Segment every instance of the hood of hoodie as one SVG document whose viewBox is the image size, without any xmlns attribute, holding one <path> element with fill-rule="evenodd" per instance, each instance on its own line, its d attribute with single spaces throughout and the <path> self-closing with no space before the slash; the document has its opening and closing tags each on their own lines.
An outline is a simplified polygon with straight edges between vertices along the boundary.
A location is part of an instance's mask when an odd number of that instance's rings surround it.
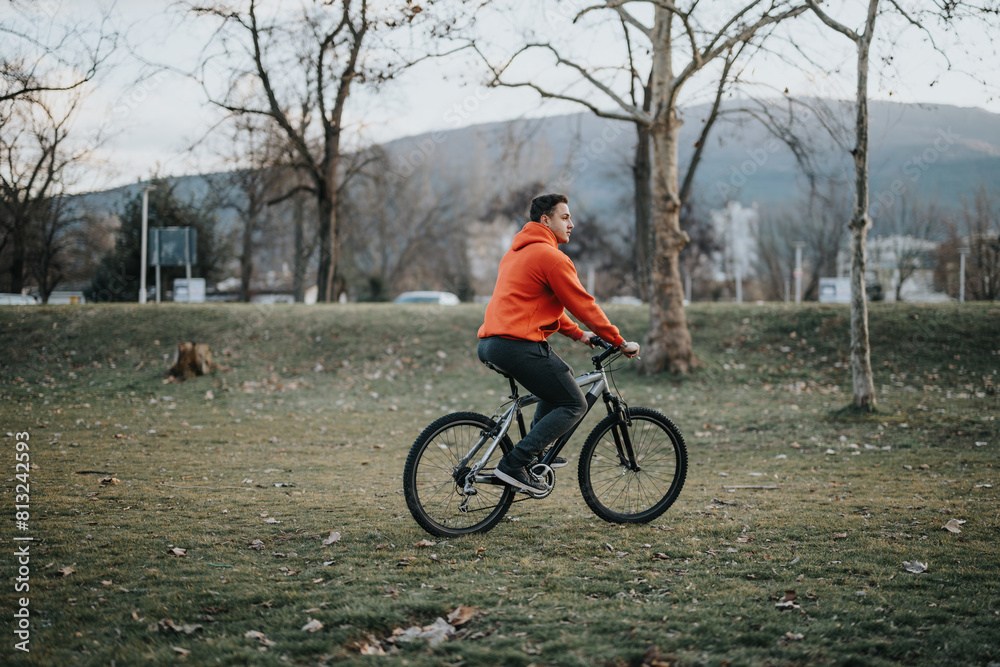
<svg viewBox="0 0 1000 667">
<path fill-rule="evenodd" d="M 553 247 L 558 247 L 556 235 L 547 227 L 539 222 L 530 221 L 514 236 L 511 247 L 512 251 L 518 251 L 529 245 L 536 243 L 545 243 Z"/>
</svg>

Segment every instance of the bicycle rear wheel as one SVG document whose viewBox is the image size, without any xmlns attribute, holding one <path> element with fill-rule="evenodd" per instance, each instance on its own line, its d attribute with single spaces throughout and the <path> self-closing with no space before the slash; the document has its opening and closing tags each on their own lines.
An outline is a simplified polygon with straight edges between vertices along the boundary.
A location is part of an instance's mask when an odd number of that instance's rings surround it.
<svg viewBox="0 0 1000 667">
<path fill-rule="evenodd" d="M 620 459 L 615 440 L 615 430 L 622 428 L 616 415 L 608 415 L 591 432 L 583 447 L 578 469 L 579 483 L 585 501 L 596 515 L 607 521 L 617 523 L 645 523 L 658 517 L 671 506 L 678 496 L 686 479 L 687 453 L 683 437 L 675 425 L 663 414 L 648 408 L 635 407 L 627 410 L 632 423 L 628 429 L 638 469 L 631 470 L 627 461 Z"/>
<path fill-rule="evenodd" d="M 454 537 L 488 531 L 502 519 L 513 501 L 515 492 L 511 487 L 502 484 L 478 483 L 475 487 L 477 494 L 468 497 L 466 507 L 461 507 L 467 497 L 462 493 L 464 482 L 463 471 L 458 470 L 459 461 L 469 453 L 485 431 L 492 429 L 495 424 L 489 417 L 476 413 L 464 412 L 443 416 L 424 429 L 412 446 L 405 465 L 403 479 L 404 494 L 408 508 L 416 522 L 429 533 L 442 537 Z M 491 472 L 501 457 L 513 447 L 506 434 L 480 474 Z M 487 443 L 473 462 L 483 455 Z"/>
</svg>

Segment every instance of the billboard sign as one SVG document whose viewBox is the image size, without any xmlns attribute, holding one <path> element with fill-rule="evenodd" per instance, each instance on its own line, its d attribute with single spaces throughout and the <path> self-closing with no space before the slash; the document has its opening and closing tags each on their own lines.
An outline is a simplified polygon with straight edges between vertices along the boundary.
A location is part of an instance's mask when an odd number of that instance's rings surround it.
<svg viewBox="0 0 1000 667">
<path fill-rule="evenodd" d="M 197 265 L 196 229 L 192 227 L 163 227 L 149 229 L 149 263 L 153 266 L 178 266 Z"/>
</svg>

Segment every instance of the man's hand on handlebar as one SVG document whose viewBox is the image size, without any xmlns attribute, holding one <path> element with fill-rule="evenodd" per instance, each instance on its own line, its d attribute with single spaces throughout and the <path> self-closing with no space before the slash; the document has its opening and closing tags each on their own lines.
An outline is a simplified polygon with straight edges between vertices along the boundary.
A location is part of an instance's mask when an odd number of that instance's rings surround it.
<svg viewBox="0 0 1000 667">
<path fill-rule="evenodd" d="M 630 359 L 638 355 L 640 349 L 640 345 L 636 342 L 627 342 L 622 344 L 619 348 L 626 357 Z"/>
<path fill-rule="evenodd" d="M 599 347 L 606 349 L 610 349 L 611 345 L 606 342 L 596 335 L 588 331 L 578 340 L 592 348 Z M 626 357 L 631 359 L 639 353 L 640 345 L 636 342 L 625 342 L 618 348 Z"/>
</svg>

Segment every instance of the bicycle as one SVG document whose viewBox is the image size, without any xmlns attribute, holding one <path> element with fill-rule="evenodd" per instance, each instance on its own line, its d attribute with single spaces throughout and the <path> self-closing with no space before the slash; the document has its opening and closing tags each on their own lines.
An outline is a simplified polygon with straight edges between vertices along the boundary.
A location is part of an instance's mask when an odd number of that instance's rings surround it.
<svg viewBox="0 0 1000 667">
<path fill-rule="evenodd" d="M 520 396 L 513 377 L 499 369 L 489 366 L 509 380 L 511 394 L 491 418 L 475 412 L 461 412 L 442 416 L 424 429 L 412 445 L 404 467 L 403 488 L 407 505 L 415 521 L 428 532 L 438 537 L 455 537 L 488 531 L 504 518 L 512 503 L 548 497 L 555 487 L 555 473 L 550 465 L 572 436 L 583 419 L 555 442 L 529 470 L 545 484 L 545 493 L 532 494 L 510 486 L 492 475 L 500 458 L 514 447 L 508 434 L 515 421 L 522 438 L 527 434 L 521 410 L 540 401 L 533 395 Z M 582 448 L 578 468 L 579 485 L 584 499 L 595 515 L 611 523 L 646 523 L 658 517 L 676 501 L 686 479 L 687 451 L 682 434 L 669 418 L 652 408 L 628 406 L 616 388 L 610 364 L 621 357 L 620 351 L 595 336 L 591 342 L 605 350 L 591 358 L 596 369 L 575 378 L 577 385 L 586 390 L 587 414 L 601 397 L 609 413 L 593 428 Z M 519 493 L 529 497 L 514 500 Z M 609 389 L 609 376 L 615 391 Z"/>
</svg>

